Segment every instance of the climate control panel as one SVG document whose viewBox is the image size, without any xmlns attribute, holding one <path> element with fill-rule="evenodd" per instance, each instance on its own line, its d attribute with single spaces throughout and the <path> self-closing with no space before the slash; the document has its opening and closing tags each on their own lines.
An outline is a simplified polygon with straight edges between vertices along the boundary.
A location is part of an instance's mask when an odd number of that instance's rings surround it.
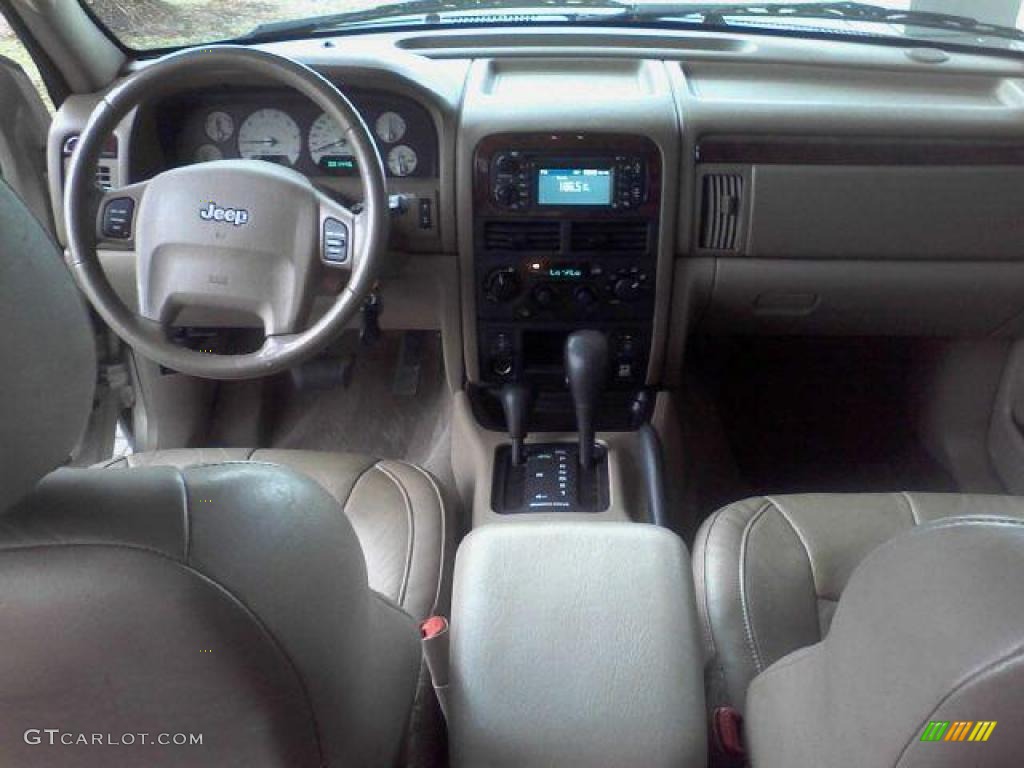
<svg viewBox="0 0 1024 768">
<path fill-rule="evenodd" d="M 480 288 L 484 306 L 479 309 L 479 316 L 499 320 L 516 320 L 547 319 L 564 321 L 598 319 L 634 319 L 642 305 L 653 301 L 653 278 L 648 266 L 641 262 L 611 258 L 603 260 L 568 261 L 527 258 L 519 262 L 493 268 L 483 276 Z"/>
</svg>

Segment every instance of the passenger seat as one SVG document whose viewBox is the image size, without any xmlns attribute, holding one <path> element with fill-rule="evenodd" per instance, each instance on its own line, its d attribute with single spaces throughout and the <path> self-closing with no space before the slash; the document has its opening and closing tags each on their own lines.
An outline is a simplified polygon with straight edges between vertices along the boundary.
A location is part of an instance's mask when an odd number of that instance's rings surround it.
<svg viewBox="0 0 1024 768">
<path fill-rule="evenodd" d="M 827 635 L 840 598 L 857 566 L 878 546 L 921 524 L 955 517 L 983 515 L 1024 519 L 1024 497 L 912 493 L 886 494 L 816 494 L 750 498 L 727 506 L 707 518 L 698 532 L 694 546 L 693 567 L 705 647 L 708 703 L 710 708 L 728 705 L 743 713 L 748 687 L 754 678 L 779 659 L 799 649 L 816 644 Z"/>
</svg>

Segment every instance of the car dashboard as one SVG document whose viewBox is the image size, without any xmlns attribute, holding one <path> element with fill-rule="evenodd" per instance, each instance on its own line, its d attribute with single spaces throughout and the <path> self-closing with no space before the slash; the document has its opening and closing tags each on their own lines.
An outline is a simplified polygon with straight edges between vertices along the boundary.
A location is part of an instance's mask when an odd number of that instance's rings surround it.
<svg viewBox="0 0 1024 768">
<path fill-rule="evenodd" d="M 753 34 L 604 28 L 530 27 L 393 31 L 267 44 L 266 49 L 304 61 L 349 95 L 376 139 L 392 195 L 401 198 L 392 221 L 392 269 L 382 279 L 383 322 L 399 328 L 435 328 L 444 336 L 447 374 L 454 386 L 492 387 L 523 378 L 557 385 L 561 339 L 580 326 L 605 329 L 614 341 L 614 369 L 624 396 L 679 381 L 686 342 L 693 334 L 890 335 L 960 336 L 1014 335 L 1024 329 L 1024 220 L 1017 213 L 1016 191 L 1024 181 L 1024 64 L 1014 56 Z M 335 127 L 301 98 L 257 82 L 226 83 L 223 72 L 156 95 L 120 128 L 100 166 L 106 185 L 130 183 L 179 165 L 246 156 L 289 165 L 347 200 L 359 199 L 358 176 Z M 54 120 L 50 141 L 51 194 L 59 201 L 68 148 L 100 94 L 71 97 Z M 130 299 L 132 276 L 123 256 L 114 256 L 121 264 L 120 286 Z M 484 407 L 478 418 L 497 424 L 500 416 Z M 611 418 L 628 419 L 626 400 Z"/>
</svg>

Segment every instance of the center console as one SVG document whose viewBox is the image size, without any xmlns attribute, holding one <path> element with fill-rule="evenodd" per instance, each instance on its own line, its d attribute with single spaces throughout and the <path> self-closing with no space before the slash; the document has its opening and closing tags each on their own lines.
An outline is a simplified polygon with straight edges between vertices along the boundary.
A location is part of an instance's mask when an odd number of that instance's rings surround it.
<svg viewBox="0 0 1024 768">
<path fill-rule="evenodd" d="M 610 391 L 632 391 L 644 384 L 650 349 L 655 298 L 661 181 L 661 154 L 650 139 L 631 135 L 514 133 L 488 136 L 477 145 L 473 169 L 475 302 L 480 379 L 484 385 L 499 385 L 509 381 L 526 381 L 539 388 L 564 388 L 563 350 L 567 334 L 579 328 L 599 329 L 608 337 L 610 360 L 606 384 Z"/>
<path fill-rule="evenodd" d="M 476 145 L 473 163 L 473 268 L 478 380 L 473 391 L 478 419 L 486 428 L 507 430 L 512 443 L 495 451 L 489 508 L 499 515 L 560 512 L 603 513 L 611 504 L 608 451 L 594 439 L 598 429 L 634 429 L 644 422 L 645 386 L 653 333 L 658 269 L 659 218 L 661 214 L 661 152 L 651 139 L 633 134 L 507 133 L 486 136 Z M 578 432 L 576 445 L 559 442 L 524 443 L 528 429 L 546 432 Z"/>
<path fill-rule="evenodd" d="M 457 553 L 450 637 L 447 702 L 451 764 L 455 766 L 553 766 L 703 768 L 707 760 L 702 653 L 689 556 L 680 538 L 662 528 L 629 523 L 524 523 L 520 525 L 487 525 L 466 536 Z"/>
</svg>

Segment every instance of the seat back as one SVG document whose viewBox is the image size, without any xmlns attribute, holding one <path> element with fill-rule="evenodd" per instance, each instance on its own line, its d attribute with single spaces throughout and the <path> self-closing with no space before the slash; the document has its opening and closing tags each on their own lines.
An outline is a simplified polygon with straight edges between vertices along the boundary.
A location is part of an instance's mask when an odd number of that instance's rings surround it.
<svg viewBox="0 0 1024 768">
<path fill-rule="evenodd" d="M 95 379 L 95 351 L 89 317 L 54 244 L 11 191 L 0 184 L 0 554 L 0 766 L 52 766 L 387 766 L 396 762 L 412 705 L 420 664 L 419 634 L 412 618 L 368 589 L 366 564 L 354 530 L 335 500 L 314 482 L 280 467 L 255 463 L 130 470 L 118 473 L 54 468 L 66 460 L 88 421 Z"/>
<path fill-rule="evenodd" d="M 964 517 L 924 525 L 879 547 L 858 566 L 841 598 L 829 633 L 823 641 L 783 658 L 752 680 L 747 697 L 747 735 L 754 768 L 830 766 L 842 767 L 975 766 L 979 768 L 1016 765 L 1024 751 L 1024 539 L 1024 521 L 993 517 Z"/>
<path fill-rule="evenodd" d="M 7 184 L 0 180 L 0 366 L 0 512 L 27 493 L 41 477 L 67 459 L 84 430 L 90 411 L 96 376 L 96 355 L 89 315 L 54 242 Z"/>
</svg>

